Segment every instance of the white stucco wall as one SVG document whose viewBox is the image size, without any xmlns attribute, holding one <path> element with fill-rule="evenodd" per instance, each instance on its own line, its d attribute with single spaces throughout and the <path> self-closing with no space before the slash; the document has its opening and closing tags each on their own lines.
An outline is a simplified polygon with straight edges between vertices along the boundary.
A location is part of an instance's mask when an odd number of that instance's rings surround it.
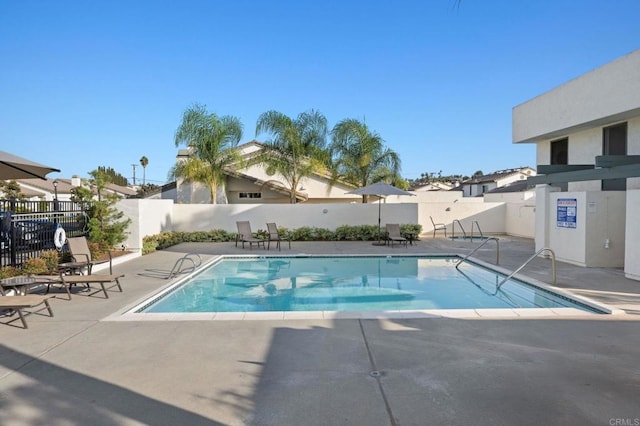
<svg viewBox="0 0 640 426">
<path fill-rule="evenodd" d="M 640 190 L 628 190 L 626 194 L 627 199 L 626 204 L 626 224 L 627 222 L 625 241 L 625 264 L 624 268 L 625 276 L 632 279 L 640 280 L 640 225 L 638 225 L 638 219 L 640 216 Z"/>
<path fill-rule="evenodd" d="M 266 229 L 266 222 L 274 221 L 280 226 L 291 228 L 307 226 L 334 230 L 341 225 L 377 225 L 379 208 L 382 228 L 387 223 L 409 224 L 418 223 L 422 225 L 424 237 L 431 237 L 433 228 L 429 216 L 433 217 L 436 223 L 443 222 L 447 224 L 450 236 L 454 220 L 459 220 L 469 236 L 473 222 L 477 221 L 484 234 L 506 234 L 533 238 L 534 230 L 533 209 L 524 201 L 511 203 L 499 202 L 483 202 L 482 198 L 466 199 L 457 194 L 430 193 L 433 201 L 427 201 L 429 197 L 423 195 L 421 203 L 402 203 L 364 204 L 360 203 L 286 204 L 229 204 L 225 205 L 199 204 L 175 204 L 170 200 L 131 199 L 120 201 L 117 207 L 133 220 L 128 231 L 130 235 L 125 243 L 128 248 L 137 250 L 142 248 L 142 237 L 168 231 L 208 231 L 214 229 L 221 229 L 231 232 L 237 232 L 236 221 L 249 220 L 254 230 Z M 461 236 L 461 229 L 456 224 L 456 235 Z M 476 227 L 474 235 L 479 235 Z M 401 197 L 411 199 L 415 197 Z"/>
<path fill-rule="evenodd" d="M 581 266 L 586 266 L 586 231 L 587 227 L 586 220 L 586 192 L 555 192 L 549 194 L 548 213 L 548 238 L 546 247 L 554 251 L 557 260 Z M 557 226 L 557 203 L 559 198 L 566 199 L 576 199 L 577 205 L 576 228 L 563 228 Z M 536 246 L 536 250 L 541 249 Z"/>
<path fill-rule="evenodd" d="M 503 192 L 487 194 L 483 196 L 485 202 L 512 202 L 517 203 L 521 202 L 525 200 L 530 200 L 535 201 L 535 189 L 530 189 L 530 190 L 519 192 Z"/>
<path fill-rule="evenodd" d="M 587 265 L 591 267 L 623 267 L 625 255 L 625 237 L 626 191 L 597 191 L 595 192 L 587 192 L 587 223 L 588 227 L 586 239 L 586 251 Z M 610 244 L 605 244 L 607 239 Z"/>
<path fill-rule="evenodd" d="M 582 266 L 593 267 L 623 267 L 625 255 L 625 214 L 626 196 L 624 191 L 594 191 L 590 192 L 559 192 L 551 193 L 549 197 L 549 247 L 554 251 L 558 260 Z M 577 199 L 577 209 L 576 228 L 566 228 L 557 226 L 557 219 L 558 199 Z"/>
<path fill-rule="evenodd" d="M 288 228 L 297 228 L 305 226 L 324 228 L 332 230 L 339 226 L 346 225 L 378 225 L 378 204 L 368 204 L 356 203 L 354 204 L 307 204 L 265 205 L 261 204 L 225 205 L 174 205 L 173 214 L 173 225 L 175 231 L 202 231 L 214 229 L 221 229 L 231 232 L 237 232 L 236 221 L 247 220 L 251 222 L 253 230 L 266 229 L 266 222 L 275 222 L 280 226 Z M 389 204 L 380 206 L 381 226 L 384 227 L 386 223 L 417 223 L 418 215 L 418 206 L 414 204 Z"/>
<path fill-rule="evenodd" d="M 535 203 L 522 201 L 522 202 L 505 203 L 505 233 L 509 235 L 527 238 L 535 238 L 535 214 L 536 208 Z"/>
<path fill-rule="evenodd" d="M 132 219 L 131 225 L 127 228 L 128 238 L 124 243 L 128 250 L 141 250 L 142 246 L 142 238 L 147 235 L 151 235 L 166 231 L 170 231 L 173 227 L 172 222 L 173 208 L 174 204 L 172 200 L 138 199 L 125 199 L 118 201 L 115 207 L 124 213 L 125 217 Z"/>
<path fill-rule="evenodd" d="M 505 214 L 506 212 L 505 203 L 497 203 L 483 202 L 482 198 L 478 198 L 479 202 L 466 202 L 467 197 L 459 201 L 453 202 L 432 202 L 419 204 L 419 223 L 423 226 L 423 233 L 432 235 L 433 226 L 429 217 L 432 216 L 434 223 L 444 223 L 447 227 L 447 234 L 449 237 L 455 228 L 455 236 L 463 236 L 460 224 L 467 235 L 471 235 L 472 224 L 476 230 L 473 235 L 478 235 L 474 222 L 476 220 L 483 234 L 501 234 L 506 233 L 505 222 Z"/>
<path fill-rule="evenodd" d="M 562 133 L 581 127 L 594 127 L 600 125 L 602 121 L 623 120 L 631 116 L 637 116 L 640 110 L 640 79 L 637 74 L 640 69 L 640 49 L 631 53 L 579 77 L 513 108 L 512 137 L 514 143 L 527 142 L 555 137 Z"/>
</svg>

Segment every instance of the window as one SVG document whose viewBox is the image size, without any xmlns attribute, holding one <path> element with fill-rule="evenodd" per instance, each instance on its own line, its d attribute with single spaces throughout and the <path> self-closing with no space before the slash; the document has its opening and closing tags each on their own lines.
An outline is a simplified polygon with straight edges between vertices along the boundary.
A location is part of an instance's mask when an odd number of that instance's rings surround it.
<svg viewBox="0 0 640 426">
<path fill-rule="evenodd" d="M 261 197 L 261 193 L 242 192 L 239 193 L 239 198 L 260 199 Z"/>
<path fill-rule="evenodd" d="M 603 155 L 627 155 L 627 122 L 612 126 L 603 128 Z"/>
<path fill-rule="evenodd" d="M 550 165 L 564 165 L 568 164 L 568 138 L 557 140 L 551 142 L 551 152 Z"/>
<path fill-rule="evenodd" d="M 627 122 L 603 128 L 603 155 L 627 155 Z M 626 178 L 621 178 L 617 179 L 610 179 L 602 180 L 602 191 L 617 191 L 626 190 Z"/>
</svg>

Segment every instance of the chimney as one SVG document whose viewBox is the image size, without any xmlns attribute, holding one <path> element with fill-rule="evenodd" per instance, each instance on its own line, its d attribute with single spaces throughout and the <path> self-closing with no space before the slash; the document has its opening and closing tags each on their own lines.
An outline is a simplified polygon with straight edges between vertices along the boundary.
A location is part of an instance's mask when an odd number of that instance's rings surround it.
<svg viewBox="0 0 640 426">
<path fill-rule="evenodd" d="M 81 178 L 76 175 L 73 175 L 71 179 L 71 186 L 74 187 L 80 187 L 82 182 L 81 183 Z"/>
</svg>

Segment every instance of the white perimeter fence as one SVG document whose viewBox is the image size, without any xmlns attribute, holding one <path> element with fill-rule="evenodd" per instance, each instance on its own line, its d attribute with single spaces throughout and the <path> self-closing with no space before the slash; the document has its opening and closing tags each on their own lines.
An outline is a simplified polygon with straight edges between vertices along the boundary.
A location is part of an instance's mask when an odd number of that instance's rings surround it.
<svg viewBox="0 0 640 426">
<path fill-rule="evenodd" d="M 503 234 L 534 238 L 535 214 L 535 200 L 523 200 L 492 202 L 483 202 L 482 198 L 464 198 L 459 195 L 447 193 L 435 193 L 414 197 L 403 197 L 403 199 L 412 198 L 414 202 L 398 202 L 397 197 L 390 197 L 381 204 L 343 204 L 337 203 L 315 204 L 230 204 L 222 205 L 200 204 L 174 204 L 172 200 L 122 199 L 117 206 L 132 222 L 128 230 L 129 237 L 125 244 L 130 250 L 141 250 L 143 237 L 167 231 L 208 231 L 214 229 L 236 232 L 236 221 L 249 220 L 253 230 L 266 229 L 266 222 L 275 222 L 280 226 L 292 229 L 307 226 L 334 230 L 341 225 L 377 225 L 379 210 L 382 228 L 387 223 L 412 224 L 422 224 L 423 237 L 431 237 L 433 228 L 430 217 L 437 223 L 447 223 L 448 236 L 455 222 L 456 237 L 462 234 L 458 223 L 470 234 L 472 223 L 476 220 L 484 234 Z"/>
</svg>

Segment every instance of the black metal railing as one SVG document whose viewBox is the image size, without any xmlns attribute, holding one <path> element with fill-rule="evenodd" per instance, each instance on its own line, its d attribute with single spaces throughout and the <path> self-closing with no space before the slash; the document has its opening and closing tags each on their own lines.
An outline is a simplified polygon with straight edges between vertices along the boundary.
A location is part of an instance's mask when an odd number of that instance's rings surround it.
<svg viewBox="0 0 640 426">
<path fill-rule="evenodd" d="M 60 225 L 64 230 L 67 237 L 87 235 L 88 229 L 90 203 L 81 204 L 69 201 L 32 201 L 0 200 L 0 267 L 9 266 L 19 266 L 28 258 L 37 256 L 43 251 L 57 248 L 54 239 L 57 229 Z"/>
</svg>

